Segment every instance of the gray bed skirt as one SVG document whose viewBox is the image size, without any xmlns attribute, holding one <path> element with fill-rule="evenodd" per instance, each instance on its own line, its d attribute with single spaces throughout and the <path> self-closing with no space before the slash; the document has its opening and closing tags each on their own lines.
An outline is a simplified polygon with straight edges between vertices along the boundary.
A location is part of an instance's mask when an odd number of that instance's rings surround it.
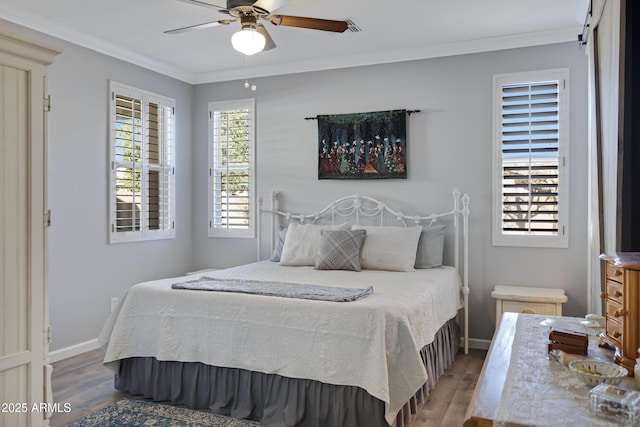
<svg viewBox="0 0 640 427">
<path fill-rule="evenodd" d="M 211 366 L 196 362 L 157 361 L 154 357 L 121 359 L 119 371 L 115 378 L 116 389 L 158 401 L 168 401 L 172 404 L 197 409 L 208 409 L 213 413 L 258 421 L 265 426 L 365 427 L 388 426 L 384 416 L 384 403 L 358 387 L 327 384 L 312 380 L 297 379 L 239 369 Z M 403 407 L 396 417 L 395 427 L 403 427 L 410 423 L 419 406 L 423 403 L 441 375 L 452 364 L 459 345 L 459 331 L 455 318 L 449 321 L 437 332 L 433 342 L 425 346 L 420 352 L 427 371 L 428 380 Z"/>
</svg>

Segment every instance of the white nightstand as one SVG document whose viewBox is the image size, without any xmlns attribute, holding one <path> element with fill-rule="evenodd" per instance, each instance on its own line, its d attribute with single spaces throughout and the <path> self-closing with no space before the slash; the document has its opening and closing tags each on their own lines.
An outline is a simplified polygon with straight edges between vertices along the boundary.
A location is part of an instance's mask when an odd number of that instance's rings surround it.
<svg viewBox="0 0 640 427">
<path fill-rule="evenodd" d="M 525 313 L 562 316 L 562 304 L 568 301 L 563 289 L 505 286 L 496 286 L 490 295 L 496 299 L 496 324 L 499 324 L 503 312 Z"/>
</svg>

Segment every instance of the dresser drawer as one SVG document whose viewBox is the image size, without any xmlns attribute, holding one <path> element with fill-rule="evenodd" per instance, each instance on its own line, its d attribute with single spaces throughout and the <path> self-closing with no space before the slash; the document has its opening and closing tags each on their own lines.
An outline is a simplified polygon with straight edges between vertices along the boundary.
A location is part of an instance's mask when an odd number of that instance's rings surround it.
<svg viewBox="0 0 640 427">
<path fill-rule="evenodd" d="M 606 322 L 606 333 L 609 338 L 614 340 L 617 347 L 622 344 L 624 330 L 621 324 L 611 318 L 607 317 Z"/>
<path fill-rule="evenodd" d="M 622 304 L 623 302 L 623 294 L 624 288 L 623 284 L 612 280 L 608 279 L 606 283 L 606 297 Z"/>
<path fill-rule="evenodd" d="M 623 323 L 622 319 L 625 313 L 623 307 L 624 306 L 615 300 L 607 299 L 605 304 L 606 306 L 606 317 L 613 319 L 620 323 Z"/>
<path fill-rule="evenodd" d="M 624 269 L 611 264 L 612 263 L 607 263 L 606 266 L 606 275 L 608 280 L 613 280 L 618 282 L 622 282 L 623 280 Z"/>
</svg>

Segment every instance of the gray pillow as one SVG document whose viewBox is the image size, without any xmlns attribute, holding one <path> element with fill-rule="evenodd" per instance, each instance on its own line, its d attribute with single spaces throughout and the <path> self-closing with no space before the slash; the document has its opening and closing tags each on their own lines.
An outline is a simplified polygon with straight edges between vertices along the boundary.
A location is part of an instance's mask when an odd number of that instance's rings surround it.
<svg viewBox="0 0 640 427">
<path fill-rule="evenodd" d="M 415 267 L 417 269 L 424 269 L 438 267 L 442 265 L 443 261 L 444 237 L 444 232 L 446 228 L 446 224 L 434 224 L 428 229 L 425 227 L 422 232 L 418 243 Z"/>
<path fill-rule="evenodd" d="M 275 243 L 273 251 L 271 256 L 270 261 L 275 262 L 280 262 L 280 261 L 288 227 L 285 227 L 278 232 L 277 239 Z"/>
<path fill-rule="evenodd" d="M 316 259 L 315 269 L 322 270 L 340 270 L 361 271 L 361 254 L 366 234 L 366 230 L 322 230 L 321 235 L 320 246 L 318 255 Z"/>
</svg>

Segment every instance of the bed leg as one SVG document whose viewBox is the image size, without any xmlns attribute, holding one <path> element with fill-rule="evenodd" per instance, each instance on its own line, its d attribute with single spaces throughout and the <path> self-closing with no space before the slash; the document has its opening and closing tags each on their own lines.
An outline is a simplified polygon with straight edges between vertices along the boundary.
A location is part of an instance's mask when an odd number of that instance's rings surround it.
<svg viewBox="0 0 640 427">
<path fill-rule="evenodd" d="M 468 301 L 469 287 L 463 288 L 464 310 L 464 353 L 466 356 L 469 352 L 469 316 Z"/>
<path fill-rule="evenodd" d="M 462 212 L 463 216 L 463 257 L 464 255 L 463 264 L 464 288 L 463 288 L 465 312 L 465 344 L 464 348 L 465 354 L 468 354 L 469 338 L 469 310 L 468 306 L 469 286 L 469 227 L 468 223 L 470 210 L 469 211 L 470 197 L 466 192 L 462 198 L 463 208 Z"/>
</svg>

